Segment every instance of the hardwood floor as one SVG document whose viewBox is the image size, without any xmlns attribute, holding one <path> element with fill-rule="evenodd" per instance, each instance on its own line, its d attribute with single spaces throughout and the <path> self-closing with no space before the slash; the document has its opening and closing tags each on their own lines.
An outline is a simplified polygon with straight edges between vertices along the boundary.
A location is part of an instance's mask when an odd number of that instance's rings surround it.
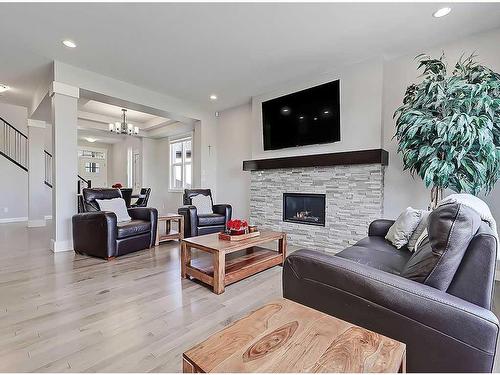
<svg viewBox="0 0 500 375">
<path fill-rule="evenodd" d="M 23 223 L 0 224 L 0 372 L 180 372 L 183 352 L 233 321 L 262 305 L 281 296 L 281 267 L 275 267 L 227 287 L 224 294 L 215 295 L 206 286 L 180 278 L 179 246 L 177 242 L 165 243 L 153 249 L 140 252 L 109 262 L 68 252 L 55 254 L 49 251 L 49 228 L 26 228 Z M 495 289 L 495 311 L 500 311 L 500 288 Z M 500 370 L 497 362 L 495 371 Z"/>
<path fill-rule="evenodd" d="M 180 278 L 179 246 L 177 242 L 165 243 L 153 249 L 140 252 L 109 262 L 68 252 L 55 254 L 49 251 L 48 228 L 25 228 L 23 224 L 2 224 L 0 228 L 0 372 L 177 372 L 181 370 L 182 352 L 243 315 L 281 295 L 281 267 L 275 267 L 227 287 L 223 295 L 215 295 L 206 286 Z"/>
</svg>

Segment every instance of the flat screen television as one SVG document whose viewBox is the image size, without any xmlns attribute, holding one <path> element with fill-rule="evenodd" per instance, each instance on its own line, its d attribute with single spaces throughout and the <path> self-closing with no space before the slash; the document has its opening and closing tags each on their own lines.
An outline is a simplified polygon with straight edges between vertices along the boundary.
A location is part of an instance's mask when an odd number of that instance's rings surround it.
<svg viewBox="0 0 500 375">
<path fill-rule="evenodd" d="M 263 129 L 264 150 L 273 150 L 306 145 L 328 143 L 340 141 L 340 80 L 331 82 L 273 99 L 262 103 Z"/>
</svg>

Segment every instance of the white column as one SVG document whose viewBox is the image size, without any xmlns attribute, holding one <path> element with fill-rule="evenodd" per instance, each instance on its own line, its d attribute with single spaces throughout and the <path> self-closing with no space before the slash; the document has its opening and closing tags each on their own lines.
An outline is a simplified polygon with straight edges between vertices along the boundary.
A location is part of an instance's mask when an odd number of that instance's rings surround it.
<svg viewBox="0 0 500 375">
<path fill-rule="evenodd" d="M 72 231 L 72 217 L 77 211 L 77 137 L 77 105 L 79 94 L 79 89 L 59 82 L 53 82 L 50 92 L 50 96 L 52 100 L 52 116 L 53 156 L 53 227 L 52 250 L 56 252 L 73 250 Z"/>
<path fill-rule="evenodd" d="M 45 122 L 36 120 L 28 119 L 28 128 L 29 140 L 28 145 L 29 151 L 28 184 L 28 227 L 40 227 L 46 225 L 42 201 L 45 197 L 44 175 L 45 171 L 44 144 Z"/>
</svg>

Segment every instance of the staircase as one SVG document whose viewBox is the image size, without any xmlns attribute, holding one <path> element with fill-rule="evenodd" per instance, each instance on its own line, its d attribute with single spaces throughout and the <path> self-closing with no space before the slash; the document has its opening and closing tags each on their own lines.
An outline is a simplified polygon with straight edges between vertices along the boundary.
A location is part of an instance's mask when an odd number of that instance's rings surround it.
<svg viewBox="0 0 500 375">
<path fill-rule="evenodd" d="M 0 116 L 0 154 L 24 170 L 28 172 L 28 137 L 2 118 Z"/>
</svg>

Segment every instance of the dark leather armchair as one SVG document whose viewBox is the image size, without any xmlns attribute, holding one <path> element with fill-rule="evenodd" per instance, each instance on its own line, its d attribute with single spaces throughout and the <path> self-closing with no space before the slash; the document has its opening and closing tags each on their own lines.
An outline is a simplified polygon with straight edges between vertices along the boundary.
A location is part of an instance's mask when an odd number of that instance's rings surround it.
<svg viewBox="0 0 500 375">
<path fill-rule="evenodd" d="M 151 191 L 151 188 L 141 188 L 140 192 L 140 196 L 135 203 L 130 206 L 132 207 L 147 207 Z"/>
<path fill-rule="evenodd" d="M 198 214 L 196 207 L 192 205 L 192 198 L 200 194 L 203 195 L 208 196 L 212 199 L 211 190 L 209 189 L 185 189 L 183 197 L 183 202 L 184 206 L 178 209 L 178 213 L 184 217 L 184 238 L 224 231 L 227 223 L 231 218 L 232 212 L 232 206 L 228 204 L 216 204 L 214 205 L 212 201 L 213 214 Z"/>
<path fill-rule="evenodd" d="M 154 246 L 156 238 L 158 213 L 156 209 L 143 207 L 129 208 L 128 212 L 132 220 L 119 223 L 115 214 L 111 212 L 100 211 L 96 199 L 109 199 L 122 197 L 120 189 L 83 189 L 83 207 L 85 212 L 74 215 L 72 219 L 74 252 L 82 254 L 108 259 Z"/>
<path fill-rule="evenodd" d="M 407 372 L 492 372 L 500 323 L 491 310 L 497 249 L 497 244 L 494 234 L 487 224 L 477 219 L 477 228 L 469 221 L 456 222 L 455 212 L 450 207 L 438 208 L 430 215 L 428 224 L 430 257 L 420 262 L 417 255 L 409 252 L 406 248 L 396 249 L 384 238 L 393 220 L 377 220 L 371 223 L 368 236 L 352 246 L 335 255 L 313 250 L 300 250 L 292 254 L 286 259 L 283 272 L 283 296 L 287 298 L 403 342 L 407 345 Z M 429 261 L 432 265 L 429 275 L 419 282 L 414 279 L 415 270 L 429 267 Z M 437 255 L 440 260 L 435 264 Z"/>
</svg>

